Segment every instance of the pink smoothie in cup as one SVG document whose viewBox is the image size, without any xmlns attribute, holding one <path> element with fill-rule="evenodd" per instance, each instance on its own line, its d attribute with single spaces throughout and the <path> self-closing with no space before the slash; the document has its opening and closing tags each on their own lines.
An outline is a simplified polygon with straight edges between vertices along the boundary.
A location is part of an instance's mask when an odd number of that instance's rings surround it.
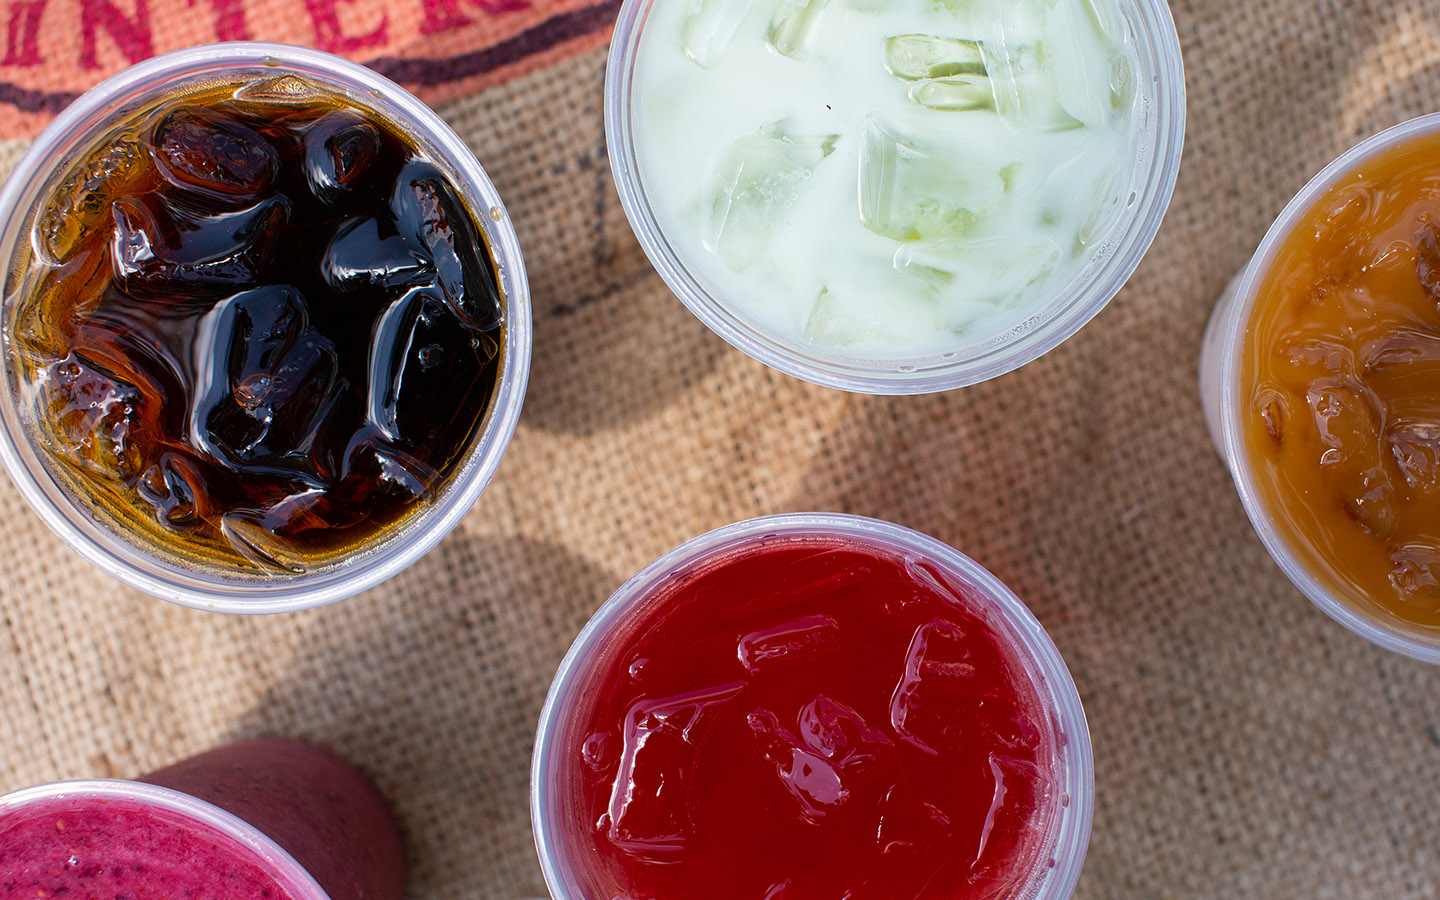
<svg viewBox="0 0 1440 900">
<path fill-rule="evenodd" d="M 401 900 L 405 883 L 399 832 L 381 795 L 357 769 L 325 750 L 293 741 L 263 740 L 229 745 L 191 758 L 133 781 L 65 782 L 18 791 L 0 798 L 0 900 L 63 900 L 96 897 L 221 900 Z"/>
</svg>

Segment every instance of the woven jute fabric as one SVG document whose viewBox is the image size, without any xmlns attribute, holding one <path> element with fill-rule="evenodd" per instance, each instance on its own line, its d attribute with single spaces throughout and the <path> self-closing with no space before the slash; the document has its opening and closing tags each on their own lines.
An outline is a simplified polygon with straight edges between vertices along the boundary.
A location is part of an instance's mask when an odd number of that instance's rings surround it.
<svg viewBox="0 0 1440 900">
<path fill-rule="evenodd" d="M 1287 200 L 1328 161 L 1369 133 L 1440 107 L 1440 3 L 1403 0 L 1183 0 L 1172 5 L 1185 55 L 1189 100 L 1185 157 L 1168 217 L 1135 276 L 1099 317 L 1051 354 L 993 382 L 932 397 L 876 399 L 814 387 L 771 371 L 730 348 L 686 311 L 649 267 L 622 214 L 609 171 L 602 124 L 603 47 L 579 48 L 436 104 L 493 176 L 513 218 L 529 265 L 535 315 L 533 368 L 523 416 L 496 480 L 451 536 L 394 581 L 329 608 L 269 618 L 235 618 L 180 609 L 124 589 L 70 552 L 0 478 L 0 790 L 67 777 L 130 777 L 228 740 L 267 733 L 319 740 L 364 766 L 394 804 L 407 837 L 413 898 L 518 900 L 543 894 L 527 809 L 529 759 L 539 708 L 556 665 L 590 613 L 640 566 L 691 536 L 743 518 L 782 511 L 838 510 L 895 520 L 949 542 L 995 572 L 1027 602 L 1059 645 L 1082 694 L 1094 743 L 1097 807 L 1078 898 L 1434 898 L 1440 889 L 1440 671 L 1376 649 L 1325 618 L 1278 572 L 1252 531 L 1203 424 L 1195 383 L 1200 338 L 1214 300 Z M 6 171 L 24 144 L 0 143 Z"/>
</svg>

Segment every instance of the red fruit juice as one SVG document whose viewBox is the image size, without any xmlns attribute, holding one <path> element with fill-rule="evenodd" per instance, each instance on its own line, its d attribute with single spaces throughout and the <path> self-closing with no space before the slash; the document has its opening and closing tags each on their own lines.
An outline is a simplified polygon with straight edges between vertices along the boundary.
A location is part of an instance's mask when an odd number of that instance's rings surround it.
<svg viewBox="0 0 1440 900">
<path fill-rule="evenodd" d="M 575 724 L 583 744 L 560 765 L 559 789 L 569 813 L 561 839 L 586 900 L 831 900 L 1013 897 L 1049 859 L 1060 797 L 1058 724 L 1041 699 L 1028 663 L 986 607 L 915 558 L 839 537 L 808 537 L 739 551 L 668 583 L 642 604 L 640 618 L 605 646 L 593 677 L 579 688 Z"/>
</svg>

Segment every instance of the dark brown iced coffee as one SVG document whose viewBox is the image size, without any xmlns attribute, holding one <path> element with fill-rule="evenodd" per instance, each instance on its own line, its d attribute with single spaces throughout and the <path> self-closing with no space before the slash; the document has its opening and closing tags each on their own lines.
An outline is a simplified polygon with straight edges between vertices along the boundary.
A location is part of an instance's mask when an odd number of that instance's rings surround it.
<svg viewBox="0 0 1440 900">
<path fill-rule="evenodd" d="M 53 195 L 35 216 L 33 256 L 13 322 L 12 360 L 52 469 L 118 529 L 140 534 L 162 553 L 194 562 L 297 572 L 344 556 L 418 510 L 440 489 L 469 447 L 496 389 L 505 306 L 485 236 L 451 180 L 400 127 L 339 93 L 291 75 L 268 82 L 220 84 L 178 94 L 136 112 L 56 176 Z"/>
</svg>

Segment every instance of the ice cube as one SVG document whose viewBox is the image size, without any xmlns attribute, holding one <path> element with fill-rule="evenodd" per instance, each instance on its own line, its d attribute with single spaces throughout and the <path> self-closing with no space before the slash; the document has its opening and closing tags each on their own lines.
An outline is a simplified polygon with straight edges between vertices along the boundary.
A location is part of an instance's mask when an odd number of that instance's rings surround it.
<svg viewBox="0 0 1440 900">
<path fill-rule="evenodd" d="M 833 617 L 825 615 L 810 615 L 751 631 L 740 638 L 737 649 L 739 660 L 750 673 L 754 674 L 770 666 L 813 662 L 832 654 L 839 648 L 839 625 Z"/>
<path fill-rule="evenodd" d="M 1100 174 L 1093 188 L 1087 210 L 1081 219 L 1076 235 L 1076 251 L 1101 243 L 1120 216 L 1129 186 L 1129 170 L 1117 168 Z M 1083 188 L 1079 193 L 1084 194 Z"/>
<path fill-rule="evenodd" d="M 1301 337 L 1289 341 L 1281 347 L 1286 360 L 1293 366 L 1316 368 L 1333 375 L 1350 375 L 1356 371 L 1354 352 L 1349 346 L 1342 342 L 1319 337 Z"/>
<path fill-rule="evenodd" d="M 817 165 L 833 152 L 839 135 L 808 136 L 788 134 L 781 122 L 764 125 L 757 133 L 742 137 L 732 145 L 711 177 L 708 194 L 702 201 L 702 238 L 706 247 L 734 271 L 741 271 L 759 262 L 766 252 L 774 229 L 789 205 L 793 204 Z"/>
<path fill-rule="evenodd" d="M 180 106 L 164 116 L 155 127 L 148 149 L 161 175 L 174 186 L 222 202 L 242 203 L 255 201 L 270 192 L 280 170 L 280 157 L 276 148 L 261 134 L 238 119 L 221 111 L 194 106 Z"/>
<path fill-rule="evenodd" d="M 1253 408 L 1260 418 L 1268 434 L 1278 447 L 1284 444 L 1287 428 L 1292 414 L 1290 400 L 1284 393 L 1272 388 L 1257 390 L 1253 403 Z"/>
<path fill-rule="evenodd" d="M 1422 367 L 1432 371 L 1440 367 L 1440 337 L 1414 328 L 1398 327 L 1389 331 L 1385 336 L 1368 342 L 1362 346 L 1359 356 L 1365 373 L 1390 376 L 1413 372 Z"/>
<path fill-rule="evenodd" d="M 800 56 L 822 21 L 824 10 L 832 0 L 780 0 L 766 35 L 767 41 L 779 52 L 788 57 Z"/>
<path fill-rule="evenodd" d="M 1410 488 L 1430 492 L 1440 490 L 1440 423 L 1429 417 L 1396 417 L 1387 422 L 1384 436 L 1391 453 L 1407 483 Z"/>
<path fill-rule="evenodd" d="M 886 761 L 893 744 L 882 730 L 869 725 L 857 710 L 844 703 L 821 694 L 800 708 L 797 718 L 799 733 L 804 743 L 829 759 L 835 760 L 843 772 L 853 778 L 865 774 Z"/>
<path fill-rule="evenodd" d="M 329 286 L 342 293 L 350 293 L 371 288 L 397 293 L 408 286 L 435 278 L 435 272 L 427 253 L 418 241 L 399 234 L 393 221 L 388 218 L 364 217 L 342 222 L 326 249 L 321 262 L 321 273 Z"/>
<path fill-rule="evenodd" d="M 624 744 L 605 819 L 606 836 L 618 849 L 640 860 L 664 863 L 683 851 L 694 836 L 694 825 L 689 806 L 688 790 L 696 755 L 707 730 L 721 710 L 741 692 L 744 683 L 737 682 L 718 685 L 668 697 L 638 700 L 625 714 Z"/>
<path fill-rule="evenodd" d="M 986 853 L 995 845 L 1014 846 L 1014 842 L 1002 842 L 994 839 L 1000 834 L 1018 834 L 1022 843 L 1026 835 L 1043 833 L 1035 821 L 1046 813 L 1054 787 L 1052 777 L 1037 763 L 1018 757 L 992 753 L 988 757 L 988 766 L 993 783 L 991 802 L 981 830 L 978 848 L 971 866 L 972 875 L 988 874 L 1009 863 L 1008 859 L 996 857 L 995 853 Z"/>
<path fill-rule="evenodd" d="M 1419 611 L 1430 613 L 1440 611 L 1440 548 L 1426 541 L 1414 541 L 1403 544 L 1392 551 L 1390 557 L 1393 568 L 1388 579 L 1403 602 Z"/>
<path fill-rule="evenodd" d="M 187 426 L 191 444 L 222 465 L 297 478 L 314 487 L 325 481 L 313 453 L 319 429 L 336 388 L 338 364 L 335 348 L 328 339 L 310 330 L 304 298 L 294 287 L 278 284 L 236 294 L 203 316 L 196 338 L 196 386 Z"/>
<path fill-rule="evenodd" d="M 993 94 L 988 78 L 984 76 L 959 75 L 947 78 L 929 79 L 915 83 L 909 88 L 907 95 L 912 101 L 923 107 L 943 111 L 967 111 L 990 110 L 994 108 Z"/>
<path fill-rule="evenodd" d="M 1095 0 L 1082 0 L 1082 4 L 1091 24 L 1107 46 L 1117 49 L 1128 41 L 1129 28 L 1117 5 Z"/>
<path fill-rule="evenodd" d="M 1034 751 L 1040 747 L 1043 737 L 1040 727 L 1033 718 L 1022 712 L 1012 703 L 993 696 L 988 698 L 984 705 L 990 708 L 990 714 L 986 722 L 995 738 L 1005 747 L 1014 751 Z"/>
<path fill-rule="evenodd" d="M 1427 223 L 1422 226 L 1416 242 L 1416 273 L 1421 285 L 1432 300 L 1440 304 L 1440 241 L 1437 241 L 1437 230 L 1433 224 Z"/>
<path fill-rule="evenodd" d="M 389 444 L 418 451 L 441 439 L 446 420 L 435 416 L 423 398 L 448 395 L 455 407 L 463 408 L 468 392 L 483 390 L 481 376 L 499 351 L 490 336 L 467 332 L 437 288 L 423 284 L 391 302 L 373 327 L 367 369 L 366 422 Z"/>
<path fill-rule="evenodd" d="M 681 43 L 685 54 L 703 68 L 711 68 L 719 62 L 731 45 L 743 21 L 751 12 L 753 7 L 751 3 L 738 0 L 692 0 L 681 25 Z"/>
<path fill-rule="evenodd" d="M 175 330 L 168 327 L 164 317 L 153 315 L 158 306 L 148 301 L 134 300 L 111 288 L 104 306 L 87 312 L 75 324 L 70 345 L 88 359 L 107 369 L 122 382 L 135 388 L 141 396 L 140 407 L 158 428 L 163 417 L 165 429 L 181 427 L 184 420 L 184 404 L 166 404 L 166 399 L 183 393 L 185 365 L 184 356 L 190 350 L 190 342 Z"/>
<path fill-rule="evenodd" d="M 842 287 L 838 285 L 823 287 L 807 318 L 803 334 L 809 342 L 821 346 L 866 348 L 899 347 L 913 341 L 916 334 L 942 334 L 952 330 L 948 313 L 938 305 L 928 290 L 878 283 L 866 285 L 851 282 Z"/>
<path fill-rule="evenodd" d="M 289 74 L 253 82 L 239 88 L 234 94 L 236 100 L 252 104 L 277 105 L 303 108 L 316 101 L 323 99 L 324 95 L 315 84 L 302 78 Z"/>
<path fill-rule="evenodd" d="M 616 736 L 606 730 L 591 734 L 582 745 L 581 757 L 586 766 L 593 771 L 601 772 L 612 767 L 617 762 L 616 749 Z"/>
<path fill-rule="evenodd" d="M 315 542 L 314 533 L 350 530 L 364 524 L 368 509 L 378 506 L 387 508 L 429 499 L 439 478 L 434 469 L 419 460 L 385 444 L 364 428 L 350 437 L 348 446 L 337 453 L 344 461 L 332 467 L 340 472 L 330 483 L 307 483 L 301 475 L 273 466 L 272 473 L 286 478 L 273 489 L 280 499 L 266 507 L 234 509 L 222 516 L 221 531 L 237 553 L 259 567 L 297 573 L 305 571 L 309 562 L 295 548 L 303 542 Z"/>
<path fill-rule="evenodd" d="M 782 726 L 774 713 L 768 710 L 758 710 L 749 714 L 747 722 L 763 755 L 774 767 L 781 783 L 798 802 L 801 817 L 807 822 L 818 823 L 831 811 L 845 802 L 850 794 L 837 768 L 822 755 L 804 746 L 798 738 Z"/>
<path fill-rule="evenodd" d="M 907 80 L 946 78 L 960 75 L 985 76 L 986 72 L 979 43 L 973 40 L 940 37 L 926 34 L 906 34 L 887 38 L 884 43 L 886 68 L 892 75 Z M 988 82 L 984 90 L 989 93 Z"/>
<path fill-rule="evenodd" d="M 198 216 L 178 205 L 168 203 L 157 193 L 118 199 L 112 206 L 115 227 L 111 250 L 114 274 L 124 290 L 132 296 L 164 300 L 213 295 L 218 290 L 232 290 L 257 284 L 263 269 L 268 265 L 278 232 L 289 218 L 289 203 L 281 196 L 265 200 L 245 209 L 218 215 Z"/>
<path fill-rule="evenodd" d="M 1317 461 L 1327 472 L 1327 477 L 1340 494 L 1344 508 L 1365 531 L 1382 536 L 1390 534 L 1396 523 L 1396 493 L 1382 455 L 1391 452 L 1389 447 L 1383 447 L 1379 429 L 1380 413 L 1365 394 L 1341 379 L 1327 378 L 1312 382 L 1307 390 L 1306 399 L 1318 437 L 1325 447 Z"/>
<path fill-rule="evenodd" d="M 786 878 L 779 882 L 771 885 L 764 894 L 762 900 L 795 900 L 796 892 L 792 886 L 794 883 L 794 878 Z"/>
<path fill-rule="evenodd" d="M 1032 286 L 1048 277 L 1062 258 L 1061 249 L 1049 236 L 1036 233 L 1026 239 L 988 238 L 947 242 L 931 245 L 907 245 L 899 247 L 892 260 L 895 269 L 915 282 L 940 287 L 951 300 L 996 305 L 1012 304 Z M 951 329 L 959 332 L 965 324 L 964 320 L 948 322 Z"/>
<path fill-rule="evenodd" d="M 173 529 L 186 530 L 198 527 L 208 510 L 205 506 L 210 495 L 200 463 L 187 454 L 175 451 L 163 453 L 157 462 L 146 470 L 136 483 L 136 489 L 143 500 L 151 505 L 160 524 Z"/>
<path fill-rule="evenodd" d="M 1306 402 L 1311 411 L 1315 428 L 1322 443 L 1328 448 L 1320 458 L 1321 465 L 1337 465 L 1343 463 L 1355 463 L 1367 469 L 1378 456 L 1379 437 L 1378 424 L 1378 412 L 1362 393 L 1337 379 L 1325 378 L 1311 383 L 1306 393 Z"/>
<path fill-rule="evenodd" d="M 40 418 L 49 433 L 51 449 L 66 461 L 96 475 L 112 480 L 125 481 L 138 475 L 144 466 L 139 431 L 143 401 L 140 391 L 108 369 L 77 351 L 54 363 L 45 370 L 38 394 Z"/>
<path fill-rule="evenodd" d="M 1040 214 L 1041 231 L 1065 239 L 1067 253 L 1078 256 L 1104 242 L 1122 215 L 1130 189 L 1131 169 L 1125 165 L 1096 166 L 1096 160 L 1082 152 L 1043 170 L 1035 168 L 1014 168 L 1010 188 L 1023 194 L 1032 192 L 1042 198 Z"/>
<path fill-rule="evenodd" d="M 345 452 L 340 490 L 345 491 L 347 500 L 352 507 L 366 502 L 367 498 L 389 496 L 407 504 L 431 500 L 440 479 L 439 472 L 433 467 L 375 434 L 362 430 L 353 437 Z"/>
<path fill-rule="evenodd" d="M 796 716 L 797 733 L 784 726 L 775 712 L 768 709 L 756 709 L 747 716 L 747 722 L 765 759 L 772 764 L 782 785 L 797 801 L 801 817 L 807 822 L 818 823 L 868 785 L 890 759 L 893 745 L 883 732 L 868 725 L 859 713 L 844 703 L 820 695 L 801 707 Z"/>
<path fill-rule="evenodd" d="M 925 586 L 916 591 L 914 595 L 928 603 L 937 598 L 959 610 L 968 610 L 972 605 L 964 599 L 964 589 L 953 584 L 929 563 L 917 557 L 906 555 L 903 562 L 907 576 L 916 583 Z"/>
<path fill-rule="evenodd" d="M 145 150 L 131 137 L 120 137 L 101 146 L 56 190 L 50 203 L 39 216 L 36 226 L 37 250 L 42 260 L 50 264 L 61 264 L 69 261 L 83 246 L 108 234 L 111 216 L 110 208 L 115 199 L 147 187 L 146 167 L 141 166 Z"/>
<path fill-rule="evenodd" d="M 1034 131 L 1056 131 L 1080 128 L 1083 123 L 1072 115 L 1062 104 L 1054 69 L 1047 64 L 1049 50 L 1043 43 L 1044 4 L 1031 1 L 986 4 L 990 12 L 984 25 L 986 35 L 981 42 L 982 58 L 991 83 L 996 109 L 1002 120 L 1018 129 Z M 1108 91 L 1109 72 L 1104 75 Z"/>
<path fill-rule="evenodd" d="M 975 164 L 959 159 L 953 147 L 934 152 L 910 140 L 902 140 L 870 117 L 861 131 L 859 214 L 864 225 L 875 233 L 900 241 L 942 242 L 963 239 L 991 213 L 1005 193 L 1005 184 L 998 167 Z"/>
<path fill-rule="evenodd" d="M 1111 123 L 1116 127 L 1126 127 L 1135 106 L 1138 76 L 1134 59 L 1128 52 L 1115 52 L 1111 59 L 1109 84 L 1110 92 Z"/>
<path fill-rule="evenodd" d="M 1316 260 L 1319 276 L 1311 280 L 1306 292 L 1313 302 L 1320 303 L 1332 298 L 1343 298 L 1346 292 L 1336 288 L 1344 288 L 1352 277 L 1350 259 L 1367 254 L 1363 245 L 1372 241 L 1367 235 L 1377 233 L 1387 227 L 1375 220 L 1378 205 L 1373 203 L 1372 186 L 1367 182 L 1358 182 L 1340 186 L 1316 204 L 1322 212 L 1312 231 L 1317 253 Z"/>
<path fill-rule="evenodd" d="M 482 235 L 446 177 L 432 163 L 412 160 L 401 172 L 391 195 L 391 208 L 399 229 L 420 242 L 428 254 L 446 303 L 464 327 L 475 332 L 496 328 L 503 319 L 500 289 Z"/>
<path fill-rule="evenodd" d="M 875 569 L 865 561 L 854 561 L 852 552 L 825 550 L 800 557 L 789 562 L 778 571 L 772 581 L 778 594 L 783 594 L 793 602 L 808 602 L 848 588 L 869 578 Z M 836 556 L 842 557 L 837 564 Z"/>
<path fill-rule="evenodd" d="M 357 112 L 349 110 L 336 110 L 321 117 L 304 130 L 304 172 L 312 193 L 324 203 L 333 203 L 374 174 L 372 164 L 380 154 L 381 144 L 379 132 Z"/>
<path fill-rule="evenodd" d="M 875 832 L 877 854 L 868 879 L 881 888 L 883 896 L 905 900 L 913 900 L 923 895 L 926 888 L 939 872 L 960 853 L 957 830 L 949 815 L 925 799 L 925 793 L 911 785 L 891 786 L 880 806 L 880 817 Z"/>
<path fill-rule="evenodd" d="M 890 723 L 899 737 L 927 754 L 936 756 L 957 749 L 961 742 L 960 724 L 966 720 L 965 708 L 978 705 L 974 694 L 976 670 L 964 631 L 953 622 L 937 618 L 917 628 L 907 649 L 903 671 L 892 694 L 890 705 Z"/>
<path fill-rule="evenodd" d="M 386 441 L 398 444 L 401 440 L 397 419 L 399 395 L 406 363 L 414 350 L 414 332 L 425 303 L 434 301 L 422 290 L 413 290 L 391 303 L 374 325 L 368 364 L 366 419 Z"/>
<path fill-rule="evenodd" d="M 1057 103 L 1073 119 L 1088 126 L 1101 126 L 1109 121 L 1118 101 L 1112 88 L 1112 79 L 1115 74 L 1112 60 L 1119 57 L 1106 52 L 1107 48 L 1096 42 L 1097 35 L 1076 4 L 1071 2 L 1054 3 L 1046 12 L 1043 41 L 1044 53 L 1043 76 L 1053 80 Z"/>
<path fill-rule="evenodd" d="M 1387 472 L 1382 465 L 1376 465 L 1362 471 L 1357 471 L 1348 467 L 1332 475 L 1344 498 L 1342 502 L 1347 513 L 1366 531 L 1377 536 L 1386 537 L 1392 534 L 1397 524 L 1398 518 L 1396 491 Z"/>
<path fill-rule="evenodd" d="M 286 497 L 269 509 L 239 509 L 228 512 L 221 517 L 220 529 L 223 537 L 238 554 L 259 568 L 292 574 L 303 574 L 308 570 L 304 559 L 296 554 L 292 544 L 276 533 L 286 525 L 298 519 L 306 518 L 313 508 L 323 502 L 323 490 L 308 489 Z"/>
</svg>

